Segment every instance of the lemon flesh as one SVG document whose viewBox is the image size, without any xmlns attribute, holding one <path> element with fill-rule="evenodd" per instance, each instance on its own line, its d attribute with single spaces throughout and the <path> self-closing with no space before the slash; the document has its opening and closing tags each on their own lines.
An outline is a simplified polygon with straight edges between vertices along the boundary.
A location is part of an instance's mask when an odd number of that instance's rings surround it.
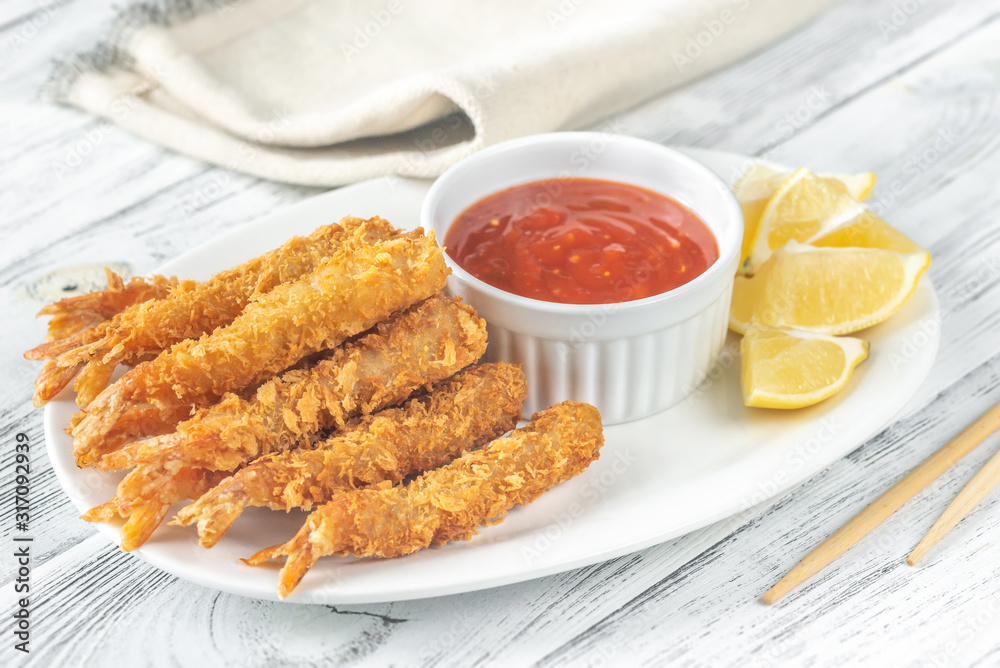
<svg viewBox="0 0 1000 668">
<path fill-rule="evenodd" d="M 835 394 L 846 386 L 854 368 L 869 355 L 868 342 L 852 337 L 835 337 L 800 331 L 753 327 L 748 330 L 741 343 L 741 374 L 744 405 L 755 407 L 791 409 L 813 405 Z"/>
<path fill-rule="evenodd" d="M 730 329 L 744 334 L 752 324 L 774 327 L 784 327 L 832 335 L 848 334 L 871 326 L 890 317 L 911 297 L 921 277 L 930 265 L 930 254 L 924 250 L 906 254 L 880 248 L 822 248 L 790 242 L 769 259 L 753 277 L 736 276 L 730 318 Z"/>
<path fill-rule="evenodd" d="M 741 262 L 750 255 L 750 245 L 753 240 L 762 214 L 768 202 L 782 184 L 788 177 L 790 173 L 775 170 L 764 165 L 754 163 L 743 175 L 733 187 L 733 192 L 741 207 L 744 220 L 744 233 L 741 252 Z"/>
<path fill-rule="evenodd" d="M 744 233 L 740 257 L 741 263 L 750 255 L 751 246 L 762 215 L 769 201 L 793 172 L 776 170 L 760 163 L 753 163 L 743 174 L 733 187 L 733 191 L 741 207 L 744 219 Z M 876 179 L 872 172 L 856 174 L 843 174 L 829 173 L 816 175 L 833 190 L 845 192 L 856 201 L 862 201 L 869 196 L 875 185 Z"/>
<path fill-rule="evenodd" d="M 864 207 L 848 195 L 844 186 L 826 182 L 804 168 L 800 168 L 790 175 L 768 202 L 764 209 L 750 245 L 750 254 L 745 264 L 745 273 L 753 275 L 775 250 L 782 247 L 790 241 L 804 242 L 843 225 L 857 217 L 864 211 Z"/>
<path fill-rule="evenodd" d="M 863 214 L 850 223 L 811 241 L 809 244 L 820 247 L 855 247 L 884 249 L 906 254 L 925 250 L 909 239 L 906 235 L 892 227 L 870 210 L 866 210 Z"/>
</svg>

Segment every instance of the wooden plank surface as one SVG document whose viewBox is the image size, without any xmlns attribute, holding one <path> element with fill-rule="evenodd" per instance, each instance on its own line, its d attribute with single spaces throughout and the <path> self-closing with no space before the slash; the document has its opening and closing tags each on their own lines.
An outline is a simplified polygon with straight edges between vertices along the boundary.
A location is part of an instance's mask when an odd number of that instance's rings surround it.
<svg viewBox="0 0 1000 668">
<path fill-rule="evenodd" d="M 11 499 L 13 434 L 24 432 L 32 441 L 36 592 L 30 665 L 464 665 L 881 665 L 946 666 L 1000 665 L 1000 507 L 994 494 L 915 570 L 902 564 L 906 555 L 980 464 L 1000 448 L 1000 438 L 993 438 L 820 577 L 773 609 L 756 599 L 809 549 L 1000 398 L 1000 242 L 998 129 L 1000 125 L 1000 2 L 846 1 L 800 32 L 721 73 L 622 115 L 614 124 L 625 132 L 667 143 L 727 149 L 826 170 L 876 171 L 883 215 L 934 252 L 933 278 L 942 301 L 942 347 L 931 377 L 897 422 L 771 507 L 711 529 L 718 540 L 698 555 L 690 553 L 703 537 L 689 537 L 595 566 L 486 592 L 374 606 L 295 606 L 251 601 L 184 583 L 120 552 L 80 519 L 61 491 L 44 454 L 40 413 L 30 407 L 30 385 L 37 367 L 20 359 L 20 352 L 42 337 L 44 324 L 30 319 L 50 290 L 87 282 L 92 263 L 120 263 L 139 274 L 219 233 L 316 192 L 231 174 L 151 146 L 75 111 L 47 104 L 38 94 L 53 56 L 92 44 L 112 11 L 104 5 L 9 0 L 0 6 L 0 126 L 4 127 L 0 153 L 0 304 L 8 324 L 2 330 L 0 497 Z M 4 612 L 12 608 L 13 562 L 0 559 Z M 13 504 L 0 506 L 4 554 L 12 549 Z M 8 644 L 0 648 L 3 666 L 12 654 Z"/>
</svg>

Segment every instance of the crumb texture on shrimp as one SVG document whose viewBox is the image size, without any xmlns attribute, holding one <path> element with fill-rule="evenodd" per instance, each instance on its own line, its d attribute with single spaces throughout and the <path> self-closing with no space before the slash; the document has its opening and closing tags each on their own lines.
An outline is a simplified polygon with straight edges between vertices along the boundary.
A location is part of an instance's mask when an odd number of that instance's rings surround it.
<svg viewBox="0 0 1000 668">
<path fill-rule="evenodd" d="M 527 390 L 521 367 L 504 363 L 493 363 L 471 368 L 435 385 L 430 393 L 412 400 L 402 407 L 387 409 L 364 418 L 350 428 L 316 444 L 313 450 L 298 449 L 258 459 L 218 485 L 194 503 L 182 509 L 174 522 L 183 525 L 197 523 L 202 546 L 213 546 L 247 506 L 266 506 L 276 510 L 309 509 L 354 488 L 384 481 L 398 482 L 407 476 L 446 464 L 464 451 L 477 448 L 512 429 L 519 419 Z"/>
<path fill-rule="evenodd" d="M 144 448 L 155 450 L 157 455 L 142 463 L 125 456 L 120 467 L 139 464 L 119 486 L 113 503 L 126 518 L 138 501 L 169 506 L 185 499 L 200 497 L 214 485 L 203 486 L 200 481 L 220 482 L 238 468 L 264 454 L 294 447 L 313 448 L 323 429 L 343 427 L 358 428 L 350 420 L 401 402 L 411 394 L 448 377 L 480 358 L 486 347 L 485 322 L 458 299 L 437 295 L 387 320 L 367 334 L 344 345 L 313 366 L 289 372 L 269 382 L 277 387 L 262 387 L 249 402 L 231 394 L 187 422 L 188 428 L 127 446 L 137 453 Z M 510 371 L 496 375 L 517 391 L 517 382 Z M 129 544 L 138 547 L 151 531 L 132 534 Z M 163 519 L 163 514 L 143 514 L 145 526 Z M 187 482 L 194 477 L 199 481 L 198 492 Z M 104 455 L 110 461 L 125 448 Z M 310 397 L 314 395 L 323 401 L 317 406 Z M 489 399 L 505 407 L 498 396 Z M 149 425 L 139 424 L 134 431 L 146 429 Z"/>
<path fill-rule="evenodd" d="M 250 398 L 244 399 L 232 393 L 178 425 L 173 433 L 127 446 L 104 457 L 102 467 L 117 470 L 141 463 L 156 463 L 170 468 L 182 465 L 228 470 L 260 456 L 308 444 L 322 430 L 343 427 L 349 418 L 401 402 L 413 393 L 448 377 L 479 359 L 485 351 L 487 339 L 485 321 L 459 299 L 436 295 L 387 319 L 362 337 L 342 345 L 330 355 L 305 368 L 289 371 L 264 383 Z"/>
<path fill-rule="evenodd" d="M 192 410 L 212 403 L 228 391 L 238 391 L 265 380 L 313 353 L 332 347 L 388 318 L 394 312 L 422 300 L 442 289 L 449 271 L 432 234 L 425 237 L 420 229 L 394 239 L 372 243 L 363 225 L 311 274 L 257 296 L 231 324 L 197 338 L 180 342 L 151 361 L 140 364 L 102 392 L 87 409 L 88 414 L 73 430 L 75 452 L 85 454 L 99 445 L 102 438 L 125 413 L 142 406 L 156 407 L 167 413 L 183 405 Z"/>
<path fill-rule="evenodd" d="M 392 486 L 389 482 L 342 494 L 312 512 L 301 530 L 287 543 L 258 552 L 246 562 L 254 565 L 282 555 L 287 557 L 279 578 L 279 594 L 286 597 L 318 558 L 332 554 L 387 558 L 413 553 L 429 546 L 472 537 L 480 527 L 500 522 L 515 505 L 529 503 L 546 490 L 584 471 L 598 456 L 604 438 L 598 411 L 588 404 L 564 402 L 534 414 L 529 424 L 477 451 L 468 452 L 445 466 L 426 472 L 407 485 Z"/>
<path fill-rule="evenodd" d="M 176 343 L 201 336 L 233 321 L 256 295 L 268 292 L 278 285 L 295 280 L 313 271 L 348 238 L 352 237 L 364 226 L 371 238 L 388 239 L 399 234 L 387 221 L 377 218 L 366 221 L 349 217 L 337 224 L 322 226 L 307 237 L 294 237 L 279 248 L 216 275 L 204 282 L 184 281 L 162 297 L 134 304 L 123 310 L 102 326 L 81 332 L 75 340 L 67 340 L 58 346 L 40 347 L 28 352 L 55 359 L 58 367 L 75 369 L 83 366 L 85 373 L 76 385 L 78 405 L 85 408 L 101 392 L 117 364 L 136 364 L 146 356 L 158 354 Z"/>
</svg>

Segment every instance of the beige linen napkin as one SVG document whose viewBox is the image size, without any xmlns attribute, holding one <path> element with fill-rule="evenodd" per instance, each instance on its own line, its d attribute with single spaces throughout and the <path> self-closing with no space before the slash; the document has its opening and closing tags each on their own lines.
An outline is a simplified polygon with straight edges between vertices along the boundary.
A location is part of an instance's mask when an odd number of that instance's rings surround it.
<svg viewBox="0 0 1000 668">
<path fill-rule="evenodd" d="M 387 175 L 433 177 L 466 155 L 491 144 L 532 133 L 579 128 L 742 57 L 813 17 L 832 0 L 615 0 L 507 0 L 503 2 L 467 0 L 159 0 L 125 8 L 106 40 L 91 52 L 65 59 L 54 70 L 51 90 L 58 99 L 108 119 L 145 139 L 232 170 L 289 183 L 331 186 Z"/>
</svg>

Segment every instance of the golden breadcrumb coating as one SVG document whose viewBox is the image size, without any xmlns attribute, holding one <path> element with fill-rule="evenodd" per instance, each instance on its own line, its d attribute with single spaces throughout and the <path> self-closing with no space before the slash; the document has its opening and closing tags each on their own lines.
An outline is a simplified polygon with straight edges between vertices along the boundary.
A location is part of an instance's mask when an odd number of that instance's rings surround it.
<svg viewBox="0 0 1000 668">
<path fill-rule="evenodd" d="M 101 468 L 122 469 L 142 463 L 155 464 L 174 471 L 183 466 L 229 471 L 262 455 L 308 444 L 319 431 L 343 426 L 349 417 L 401 402 L 413 392 L 446 378 L 480 358 L 486 350 L 487 337 L 485 323 L 473 310 L 458 299 L 438 294 L 387 319 L 367 334 L 338 348 L 332 355 L 308 367 L 289 371 L 266 382 L 247 400 L 231 393 L 212 406 L 198 411 L 194 416 L 177 426 L 176 432 L 130 444 L 105 456 L 100 463 Z"/>
<path fill-rule="evenodd" d="M 584 471 L 598 456 L 604 440 L 599 412 L 590 405 L 565 401 L 535 414 L 528 425 L 494 441 L 480 451 L 468 452 L 443 467 L 426 472 L 407 485 L 391 486 L 388 482 L 343 494 L 312 512 L 303 527 L 290 542 L 260 551 L 245 562 L 253 565 L 283 555 L 288 556 L 280 574 L 279 596 L 287 597 L 318 557 L 334 554 L 384 558 L 409 554 L 433 545 L 472 537 L 479 527 L 500 522 L 515 505 L 529 503 L 546 490 Z"/>
<path fill-rule="evenodd" d="M 395 239 L 371 243 L 369 226 L 366 222 L 311 274 L 256 296 L 232 323 L 195 339 L 183 340 L 151 361 L 140 364 L 100 394 L 87 409 L 88 414 L 73 430 L 75 456 L 86 459 L 125 412 L 148 405 L 169 412 L 186 405 L 193 409 L 216 401 L 225 393 L 250 387 L 293 365 L 303 357 L 340 344 L 343 340 L 370 328 L 394 312 L 429 297 L 443 288 L 449 271 L 432 233 L 426 237 L 420 228 Z"/>
<path fill-rule="evenodd" d="M 407 476 L 443 465 L 467 450 L 477 448 L 512 429 L 520 417 L 526 390 L 524 375 L 519 366 L 496 362 L 471 368 L 435 385 L 430 394 L 411 400 L 404 407 L 387 409 L 365 418 L 355 427 L 318 443 L 312 451 L 302 448 L 261 458 L 222 482 L 194 503 L 182 509 L 173 523 L 187 525 L 197 522 L 201 545 L 211 547 L 219 540 L 247 506 L 267 506 L 275 510 L 309 509 L 355 487 L 386 481 L 398 482 Z"/>
<path fill-rule="evenodd" d="M 123 545 L 132 550 L 148 538 L 173 504 L 188 498 L 198 498 L 242 464 L 251 461 L 254 445 L 236 440 L 241 432 L 221 429 L 225 424 L 240 425 L 270 452 L 283 441 L 271 439 L 269 428 L 288 436 L 290 444 L 310 447 L 326 426 L 339 426 L 357 415 L 368 414 L 401 401 L 412 394 L 476 361 L 486 349 L 485 322 L 457 299 L 437 295 L 380 324 L 375 330 L 341 347 L 332 356 L 302 370 L 297 369 L 269 382 L 276 384 L 246 403 L 227 402 L 203 413 L 214 418 L 202 423 L 198 440 L 183 444 L 180 458 L 167 458 L 167 465 L 144 464 L 133 470 L 117 488 L 115 498 L 83 516 L 89 521 L 107 521 L 108 513 L 130 518 L 123 530 Z M 123 428 L 121 420 L 114 428 L 135 433 L 151 427 L 141 419 L 142 411 L 131 411 L 126 417 L 138 423 Z M 229 470 L 217 471 L 186 464 L 186 455 L 194 461 L 228 462 Z M 272 420 L 245 422 L 246 410 L 259 417 L 274 416 Z M 211 455 L 198 460 L 198 446 L 211 447 Z M 312 396 L 322 398 L 322 410 L 313 406 Z"/>
<path fill-rule="evenodd" d="M 41 346 L 29 352 L 42 357 L 55 357 L 58 366 L 75 369 L 85 362 L 85 369 L 75 386 L 78 404 L 84 408 L 103 390 L 116 366 L 121 363 L 133 365 L 149 354 L 157 354 L 181 341 L 198 337 L 230 323 L 238 316 L 254 296 L 268 292 L 279 285 L 309 275 L 364 224 L 373 238 L 389 239 L 399 234 L 387 221 L 377 218 L 365 221 L 348 216 L 338 224 L 322 226 L 307 237 L 294 237 L 279 248 L 216 275 L 204 282 L 185 281 L 164 298 L 135 305 L 125 310 L 99 329 L 82 333 L 72 346 Z"/>
</svg>

